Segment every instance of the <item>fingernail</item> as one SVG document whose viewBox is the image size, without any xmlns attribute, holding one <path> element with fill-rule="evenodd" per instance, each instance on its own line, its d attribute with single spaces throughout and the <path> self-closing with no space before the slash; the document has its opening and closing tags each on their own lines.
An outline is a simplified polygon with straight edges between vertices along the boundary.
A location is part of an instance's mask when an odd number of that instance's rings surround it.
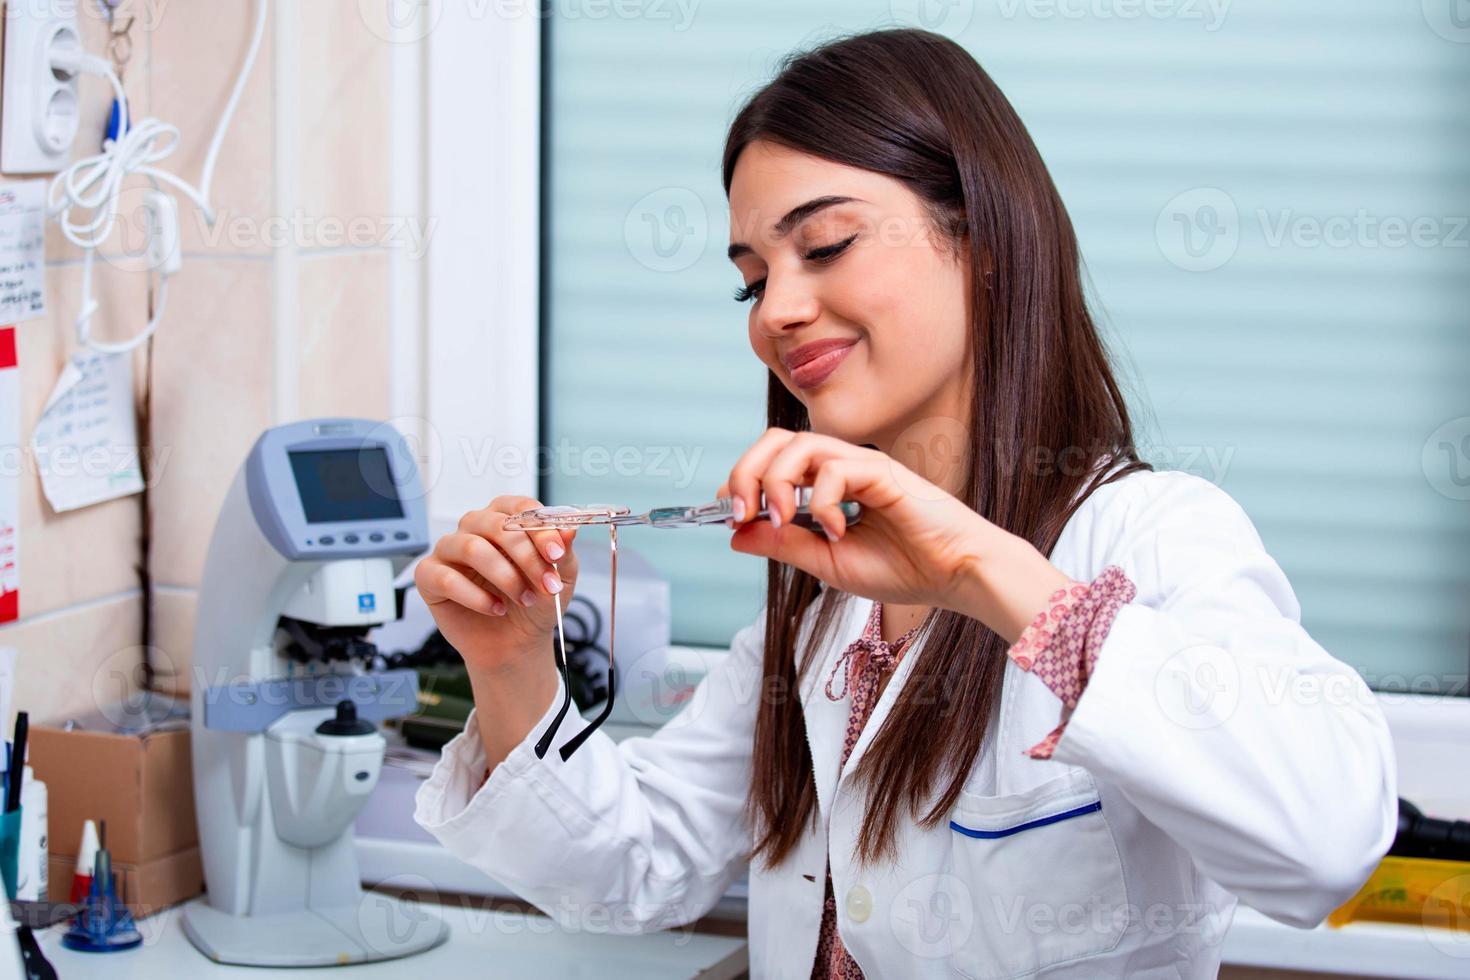
<svg viewBox="0 0 1470 980">
<path fill-rule="evenodd" d="M 769 510 L 769 520 L 773 528 L 779 528 L 783 525 L 779 511 L 774 508 Z"/>
<path fill-rule="evenodd" d="M 501 616 L 505 614 L 507 610 L 506 605 L 500 600 L 496 600 L 492 603 L 491 614 L 497 616 Z"/>
<path fill-rule="evenodd" d="M 565 550 L 559 542 L 553 541 L 547 545 L 547 554 L 550 560 L 555 561 L 559 560 L 565 555 Z"/>
<path fill-rule="evenodd" d="M 555 595 L 562 591 L 563 584 L 559 578 L 554 573 L 548 572 L 543 575 L 543 582 L 547 590 L 550 594 Z"/>
<path fill-rule="evenodd" d="M 746 512 L 746 506 L 743 498 L 737 496 L 734 501 L 733 506 L 733 510 L 734 520 L 738 523 L 744 520 Z"/>
<path fill-rule="evenodd" d="M 530 607 L 534 605 L 537 598 L 534 592 L 530 590 L 527 590 L 521 594 L 520 600 L 524 606 Z"/>
<path fill-rule="evenodd" d="M 839 539 L 832 529 L 823 525 L 823 530 L 829 541 L 835 544 Z"/>
</svg>

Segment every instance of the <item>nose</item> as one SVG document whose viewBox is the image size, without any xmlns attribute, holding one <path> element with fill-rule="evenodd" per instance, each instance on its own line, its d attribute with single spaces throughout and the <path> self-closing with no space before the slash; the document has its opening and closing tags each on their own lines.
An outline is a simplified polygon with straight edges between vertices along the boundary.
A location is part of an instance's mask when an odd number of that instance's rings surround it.
<svg viewBox="0 0 1470 980">
<path fill-rule="evenodd" d="M 764 334 L 772 338 L 778 338 L 791 330 L 814 322 L 821 307 L 814 292 L 805 285 L 802 276 L 789 274 L 779 278 L 773 273 L 768 273 L 766 285 L 756 315 L 756 326 Z"/>
</svg>

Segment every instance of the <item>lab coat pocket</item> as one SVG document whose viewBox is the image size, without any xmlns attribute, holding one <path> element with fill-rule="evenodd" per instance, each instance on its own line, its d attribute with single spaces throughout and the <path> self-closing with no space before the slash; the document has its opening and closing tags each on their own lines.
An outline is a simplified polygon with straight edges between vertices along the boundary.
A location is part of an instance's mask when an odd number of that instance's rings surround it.
<svg viewBox="0 0 1470 980">
<path fill-rule="evenodd" d="M 953 873 L 967 885 L 972 915 L 968 938 L 954 949 L 954 966 L 964 975 L 981 980 L 1028 976 L 1042 969 L 1111 950 L 1121 940 L 1130 918 L 1121 858 L 1091 776 L 1076 768 L 1019 794 L 991 797 L 964 792 L 952 813 L 949 828 Z"/>
</svg>

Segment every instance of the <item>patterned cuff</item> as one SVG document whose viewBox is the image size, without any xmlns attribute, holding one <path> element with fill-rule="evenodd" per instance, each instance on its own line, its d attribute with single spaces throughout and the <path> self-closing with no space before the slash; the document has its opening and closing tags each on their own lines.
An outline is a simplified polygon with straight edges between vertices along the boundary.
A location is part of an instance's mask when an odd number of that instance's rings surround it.
<svg viewBox="0 0 1470 980">
<path fill-rule="evenodd" d="M 1135 597 L 1137 590 L 1118 566 L 1109 566 L 1089 585 L 1074 583 L 1055 592 L 1044 609 L 1008 650 L 1008 656 L 1023 670 L 1034 673 L 1063 703 L 1062 722 L 1043 740 L 1026 751 L 1031 758 L 1050 758 L 1088 681 L 1100 650 L 1120 608 Z"/>
</svg>

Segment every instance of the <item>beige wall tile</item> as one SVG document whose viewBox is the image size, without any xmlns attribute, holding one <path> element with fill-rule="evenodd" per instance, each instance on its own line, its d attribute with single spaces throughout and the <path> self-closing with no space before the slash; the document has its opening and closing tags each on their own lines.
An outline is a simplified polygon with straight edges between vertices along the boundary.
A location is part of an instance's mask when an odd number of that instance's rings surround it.
<svg viewBox="0 0 1470 980">
<path fill-rule="evenodd" d="M 193 647 L 197 593 L 191 591 L 169 591 L 155 592 L 152 601 L 152 649 L 156 689 L 183 695 L 188 692 L 192 681 Z"/>
<path fill-rule="evenodd" d="M 188 181 L 198 183 L 213 131 L 243 64 L 254 25 L 255 3 L 215 3 L 208 0 L 174 0 L 154 6 L 159 10 L 150 39 L 152 111 L 158 118 L 181 128 L 180 144 L 168 161 L 169 169 Z M 180 202 L 184 253 L 206 251 L 218 253 L 267 252 L 262 220 L 272 214 L 273 186 L 272 26 L 268 22 L 261 52 L 220 153 L 211 200 L 220 218 L 213 229 L 206 228 L 196 207 Z M 270 15 L 273 19 L 280 4 L 272 2 Z M 307 0 L 311 6 L 335 6 Z"/>
<path fill-rule="evenodd" d="M 335 415 L 383 419 L 389 414 L 389 366 L 388 255 L 382 251 L 313 257 L 301 261 L 299 279 L 299 314 L 300 362 L 299 406 L 302 417 Z"/>
<path fill-rule="evenodd" d="M 76 602 L 112 595 L 141 584 L 136 567 L 141 550 L 141 501 L 136 495 L 61 514 L 54 513 L 45 500 L 34 458 L 25 452 L 26 468 L 20 479 L 21 614 L 28 617 Z M 72 266 L 47 270 L 48 301 L 52 312 L 47 319 L 17 325 L 17 348 L 21 378 L 21 438 L 27 447 L 41 412 L 74 346 L 72 322 L 80 286 L 80 268 Z M 98 328 L 132 318 L 134 330 L 146 315 L 146 292 L 141 277 L 110 273 L 100 264 L 94 294 L 103 307 L 97 318 Z"/>
<path fill-rule="evenodd" d="M 17 678 L 12 710 L 27 710 L 35 722 L 55 722 L 97 710 L 102 702 L 110 702 L 137 690 L 138 665 L 141 661 L 141 595 L 135 595 L 35 619 L 24 619 L 0 628 L 0 645 L 18 650 Z M 3 731 L 11 731 L 12 720 L 3 720 Z"/>
<path fill-rule="evenodd" d="M 271 263 L 252 259 L 200 259 L 189 263 L 173 284 L 166 317 L 156 338 L 152 439 L 160 472 L 153 495 L 153 578 L 162 585 L 198 585 L 210 536 L 227 488 L 256 438 L 273 420 L 273 361 L 271 319 Z"/>
<path fill-rule="evenodd" d="M 300 164 L 299 203 L 306 216 L 316 221 L 316 230 L 300 243 L 304 248 L 334 247 L 320 219 L 335 219 L 345 224 L 355 219 L 376 224 L 378 241 L 391 230 L 386 225 L 389 197 L 389 44 L 371 32 L 357 10 L 329 3 L 296 3 L 300 27 L 297 40 L 299 97 L 295 102 Z"/>
<path fill-rule="evenodd" d="M 88 75 L 82 77 L 79 88 L 81 103 L 78 136 L 71 155 L 72 161 L 100 152 L 102 138 L 111 109 L 113 95 L 110 85 L 102 79 Z M 137 41 L 130 71 L 125 73 L 125 86 L 134 118 L 140 118 L 148 113 L 146 75 L 146 41 L 140 28 L 132 34 Z M 108 31 L 96 3 L 78 3 L 78 24 L 84 46 L 90 53 L 106 56 Z M 63 237 L 54 221 L 47 226 L 45 257 L 50 261 L 78 257 L 81 251 Z M 131 216 L 141 193 L 141 188 L 124 194 L 121 214 Z M 127 242 L 121 230 L 103 250 L 110 253 L 118 253 Z M 52 174 L 40 175 L 6 175 L 4 179 L 45 179 L 49 184 Z"/>
<path fill-rule="evenodd" d="M 192 205 L 180 202 L 186 265 L 171 285 L 167 315 L 154 346 L 151 437 L 156 471 L 150 506 L 153 537 L 151 575 L 167 588 L 152 599 L 153 653 L 160 686 L 188 689 L 197 586 L 219 505 L 246 452 L 273 414 L 272 279 L 266 223 L 275 204 L 272 30 L 222 151 L 213 197 L 222 221 L 208 230 Z M 299 23 L 292 110 L 300 167 L 294 176 L 301 214 L 286 216 L 293 242 L 306 251 L 330 248 L 332 254 L 304 257 L 299 270 L 300 414 L 385 417 L 389 408 L 388 257 L 383 251 L 341 252 L 338 248 L 389 234 L 388 111 L 390 50 L 351 9 L 309 0 L 284 6 Z M 128 498 L 64 515 L 51 514 L 33 471 L 23 479 L 21 508 L 23 620 L 0 631 L 0 643 L 22 650 L 18 702 L 42 719 L 90 710 L 120 673 L 132 678 L 141 659 L 142 597 L 107 599 L 137 587 L 142 528 L 140 499 Z M 140 6 L 128 87 L 136 118 L 150 114 L 181 128 L 181 141 L 163 167 L 197 183 L 208 143 L 244 56 L 253 24 L 253 5 L 176 0 Z M 51 318 L 19 329 L 24 433 L 27 437 L 73 344 L 73 322 L 80 300 L 79 252 L 48 227 L 47 257 L 66 263 L 47 272 Z M 138 260 L 140 186 L 125 194 L 119 228 L 96 268 L 97 335 L 110 340 L 130 335 L 147 321 L 150 286 Z M 91 152 L 112 101 L 104 83 L 83 80 L 84 110 L 76 156 Z M 105 51 L 105 28 L 90 4 L 81 24 L 88 50 Z M 136 355 L 140 396 L 147 355 Z"/>
</svg>

